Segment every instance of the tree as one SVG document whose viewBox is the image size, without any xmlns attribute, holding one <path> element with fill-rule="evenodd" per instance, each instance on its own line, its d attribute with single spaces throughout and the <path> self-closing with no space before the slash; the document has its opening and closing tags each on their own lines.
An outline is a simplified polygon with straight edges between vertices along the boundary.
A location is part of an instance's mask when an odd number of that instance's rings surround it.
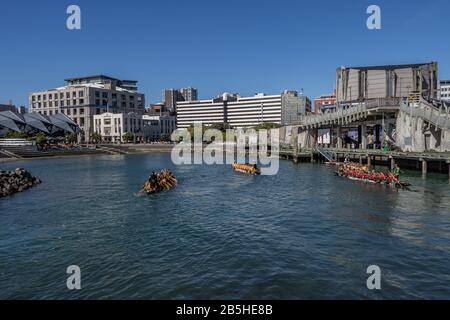
<svg viewBox="0 0 450 320">
<path fill-rule="evenodd" d="M 102 141 L 102 137 L 100 133 L 95 132 L 91 134 L 91 138 L 92 142 L 95 142 L 93 143 L 97 144 Z"/>
<path fill-rule="evenodd" d="M 78 139 L 76 134 L 74 133 L 71 134 L 67 136 L 66 137 L 67 142 L 73 144 L 77 143 Z"/>
<path fill-rule="evenodd" d="M 45 134 L 41 132 L 40 131 L 37 135 L 36 133 L 35 140 L 37 145 L 41 145 L 46 142 L 47 139 Z"/>
<path fill-rule="evenodd" d="M 163 142 L 169 142 L 171 140 L 171 136 L 168 134 L 165 133 L 161 134 L 160 140 Z"/>
<path fill-rule="evenodd" d="M 276 129 L 282 127 L 282 125 L 274 123 L 269 122 L 265 122 L 260 124 L 259 125 L 254 127 L 255 130 L 265 130 Z"/>
<path fill-rule="evenodd" d="M 28 135 L 26 133 L 13 131 L 12 130 L 8 130 L 7 135 L 6 133 L 6 138 L 11 139 L 24 139 L 28 138 Z"/>
<path fill-rule="evenodd" d="M 134 142 L 135 136 L 134 134 L 130 132 L 126 132 L 123 136 L 124 137 L 122 137 L 125 142 L 128 143 Z"/>
</svg>

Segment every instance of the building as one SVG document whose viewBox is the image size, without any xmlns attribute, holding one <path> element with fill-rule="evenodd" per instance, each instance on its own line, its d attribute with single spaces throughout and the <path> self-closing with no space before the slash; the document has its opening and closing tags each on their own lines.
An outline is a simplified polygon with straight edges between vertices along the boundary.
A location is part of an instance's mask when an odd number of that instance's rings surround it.
<svg viewBox="0 0 450 320">
<path fill-rule="evenodd" d="M 441 100 L 445 101 L 450 102 L 450 80 L 446 80 L 444 81 L 440 81 L 439 88 L 439 94 L 438 98 Z"/>
<path fill-rule="evenodd" d="M 183 99 L 182 101 L 197 101 L 198 99 L 198 92 L 196 88 L 188 87 L 189 88 L 184 88 L 180 89 L 180 93 Z"/>
<path fill-rule="evenodd" d="M 12 104 L 12 100 L 11 102 L 10 100 L 8 104 L 0 104 L 0 112 L 4 111 L 8 111 L 15 112 L 17 111 L 16 107 Z"/>
<path fill-rule="evenodd" d="M 145 98 L 144 94 L 138 93 L 137 81 L 131 80 L 121 80 L 102 75 L 85 77 L 66 79 L 66 85 L 62 87 L 34 93 L 30 94 L 29 99 L 29 112 L 39 113 L 48 116 L 60 113 L 64 114 L 71 118 L 74 122 L 80 126 L 83 131 L 80 138 L 81 142 L 87 142 L 94 131 L 94 116 L 102 114 L 106 112 L 111 113 L 131 113 L 144 114 Z"/>
<path fill-rule="evenodd" d="M 177 103 L 177 102 L 184 101 L 194 101 L 198 100 L 198 93 L 197 89 L 190 87 L 186 87 L 188 88 L 174 89 L 168 89 L 164 91 L 164 103 L 167 111 L 176 111 Z"/>
<path fill-rule="evenodd" d="M 337 100 L 336 95 L 336 90 L 334 90 L 333 94 L 331 94 L 323 95 L 314 99 L 314 113 L 324 113 L 326 110 L 335 109 L 336 107 Z"/>
<path fill-rule="evenodd" d="M 26 114 L 27 112 L 27 111 L 26 107 L 22 106 L 20 106 L 16 108 L 18 113 L 21 114 Z"/>
<path fill-rule="evenodd" d="M 163 135 L 170 137 L 172 133 L 176 130 L 176 117 L 168 114 L 162 115 L 143 115 L 144 132 L 144 136 L 147 142 L 156 141 L 160 141 Z"/>
<path fill-rule="evenodd" d="M 126 133 L 133 133 L 135 136 L 135 141 L 142 141 L 144 137 L 143 122 L 142 115 L 132 112 L 124 114 L 125 113 L 114 113 L 108 112 L 102 114 L 93 116 L 94 120 L 94 124 L 95 132 L 100 134 L 102 136 L 102 140 L 106 142 L 124 142 L 123 135 Z"/>
<path fill-rule="evenodd" d="M 281 124 L 289 124 L 297 120 L 300 115 L 310 112 L 311 108 L 311 102 L 307 97 L 299 96 L 297 92 L 293 91 L 286 91 L 278 95 L 266 95 L 263 93 L 258 93 L 254 96 L 250 97 L 242 97 L 238 94 L 225 93 L 221 96 L 215 99 L 186 102 L 177 102 L 177 124 L 178 128 L 187 128 L 195 122 L 201 122 L 206 125 L 210 125 L 216 123 L 226 123 L 233 127 L 250 127 L 266 122 Z"/>
<path fill-rule="evenodd" d="M 342 67 L 338 68 L 336 74 L 336 94 L 338 103 L 353 102 L 374 99 L 407 97 L 413 93 L 417 93 L 426 98 L 437 98 L 438 85 L 437 80 L 437 73 L 438 67 L 436 62 L 430 62 L 432 63 L 380 66 L 368 67 L 354 67 L 350 68 Z"/>
<path fill-rule="evenodd" d="M 289 125 L 296 122 L 300 121 L 300 117 L 311 112 L 311 101 L 307 96 L 299 95 L 297 91 L 291 91 L 285 90 L 282 95 L 281 120 L 281 124 L 285 125 Z"/>
</svg>

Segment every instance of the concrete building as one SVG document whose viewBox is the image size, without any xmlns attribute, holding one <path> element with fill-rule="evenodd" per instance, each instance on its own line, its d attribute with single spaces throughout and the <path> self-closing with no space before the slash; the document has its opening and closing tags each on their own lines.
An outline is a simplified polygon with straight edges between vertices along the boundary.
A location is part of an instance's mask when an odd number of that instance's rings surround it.
<svg viewBox="0 0 450 320">
<path fill-rule="evenodd" d="M 437 80 L 437 62 L 429 63 L 364 67 L 354 67 L 350 68 L 342 67 L 338 68 L 336 73 L 337 103 L 355 102 L 373 99 L 394 98 L 398 98 L 407 97 L 411 94 L 416 93 L 426 98 L 437 98 L 438 85 Z"/>
<path fill-rule="evenodd" d="M 198 93 L 197 89 L 190 87 L 186 87 L 188 88 L 174 89 L 168 89 L 164 91 L 164 103 L 167 111 L 176 111 L 177 103 L 177 102 L 184 101 L 194 101 L 198 100 Z"/>
<path fill-rule="evenodd" d="M 325 112 L 328 110 L 332 110 L 336 108 L 337 99 L 336 96 L 336 90 L 334 90 L 333 94 L 331 94 L 323 95 L 314 99 L 314 113 L 316 113 L 320 114 Z"/>
<path fill-rule="evenodd" d="M 147 142 L 157 141 L 161 140 L 162 135 L 170 136 L 176 129 L 176 117 L 168 114 L 163 115 L 143 115 L 144 133 L 144 137 Z"/>
<path fill-rule="evenodd" d="M 29 97 L 29 112 L 39 113 L 43 115 L 51 115 L 62 113 L 69 117 L 80 126 L 83 131 L 80 137 L 80 142 L 88 142 L 92 133 L 94 132 L 94 116 L 102 114 L 106 112 L 111 113 L 124 113 L 126 114 L 131 112 L 142 115 L 144 113 L 145 99 L 144 94 L 138 94 L 137 81 L 129 80 L 121 80 L 102 75 L 95 76 L 65 79 L 66 85 L 58 88 L 32 93 Z"/>
<path fill-rule="evenodd" d="M 186 102 L 177 102 L 177 124 L 178 128 L 187 128 L 195 122 L 201 122 L 206 125 L 210 125 L 216 123 L 226 123 L 233 127 L 251 127 L 265 122 L 289 124 L 291 121 L 295 121 L 301 115 L 311 111 L 311 101 L 306 97 L 300 96 L 294 91 L 286 91 L 282 94 L 276 95 L 266 95 L 262 93 L 258 93 L 254 96 L 250 97 L 242 97 L 238 94 L 225 93 L 221 96 L 215 99 Z"/>
<path fill-rule="evenodd" d="M 180 93 L 183 98 L 183 101 L 194 101 L 198 100 L 198 91 L 196 88 L 188 87 L 186 88 L 182 88 L 180 89 Z"/>
<path fill-rule="evenodd" d="M 106 142 L 124 142 L 123 135 L 128 132 L 135 134 L 135 141 L 140 141 L 144 139 L 143 122 L 142 115 L 132 112 L 126 114 L 120 113 L 111 113 L 110 112 L 92 116 L 94 119 L 94 124 L 95 132 L 100 134 L 102 136 L 102 140 Z"/>
<path fill-rule="evenodd" d="M 439 94 L 438 99 L 448 102 L 450 102 L 450 80 L 446 80 L 444 81 L 440 81 L 439 88 Z"/>
</svg>

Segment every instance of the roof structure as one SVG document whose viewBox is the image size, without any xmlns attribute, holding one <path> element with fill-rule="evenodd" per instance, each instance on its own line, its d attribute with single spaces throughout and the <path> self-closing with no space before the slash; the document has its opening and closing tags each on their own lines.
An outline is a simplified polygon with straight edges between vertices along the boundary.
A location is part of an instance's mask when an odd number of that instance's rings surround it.
<svg viewBox="0 0 450 320">
<path fill-rule="evenodd" d="M 47 116 L 37 113 L 30 113 L 22 115 L 9 111 L 0 112 L 0 130 L 5 129 L 14 131 L 27 133 L 31 131 L 38 131 L 48 135 L 52 135 L 72 133 L 78 133 L 82 131 L 75 122 L 64 114 L 58 114 Z"/>
</svg>

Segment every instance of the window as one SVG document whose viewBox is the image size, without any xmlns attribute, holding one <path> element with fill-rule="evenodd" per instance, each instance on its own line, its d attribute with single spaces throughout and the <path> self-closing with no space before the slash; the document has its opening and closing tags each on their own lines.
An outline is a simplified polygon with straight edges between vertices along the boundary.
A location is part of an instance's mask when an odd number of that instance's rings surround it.
<svg viewBox="0 0 450 320">
<path fill-rule="evenodd" d="M 84 126 L 85 122 L 85 119 L 84 118 L 80 118 L 80 126 Z"/>
<path fill-rule="evenodd" d="M 49 101 L 49 107 L 53 107 L 53 105 L 52 101 Z"/>
<path fill-rule="evenodd" d="M 104 99 L 108 99 L 108 92 L 102 92 L 102 98 Z"/>
<path fill-rule="evenodd" d="M 60 103 L 62 108 L 63 106 L 64 108 L 64 101 L 61 101 Z"/>
<path fill-rule="evenodd" d="M 100 97 L 100 92 L 99 91 L 95 91 L 95 97 L 98 98 Z"/>
<path fill-rule="evenodd" d="M 84 108 L 80 108 L 79 111 L 80 109 L 80 115 L 83 115 L 85 110 Z"/>
<path fill-rule="evenodd" d="M 69 109 L 67 109 L 67 115 L 71 115 L 71 110 Z"/>
<path fill-rule="evenodd" d="M 66 102 L 66 106 L 70 106 L 70 100 L 67 100 Z"/>
<path fill-rule="evenodd" d="M 36 100 L 36 96 L 33 95 L 32 97 L 32 101 L 35 101 Z"/>
<path fill-rule="evenodd" d="M 79 99 L 79 103 L 80 105 L 84 105 L 84 99 Z"/>
<path fill-rule="evenodd" d="M 77 105 L 77 100 L 75 99 L 73 99 L 73 105 Z"/>
<path fill-rule="evenodd" d="M 102 102 L 102 106 L 107 106 L 107 100 L 103 100 Z"/>
<path fill-rule="evenodd" d="M 43 95 L 43 100 L 46 100 L 46 95 Z"/>
<path fill-rule="evenodd" d="M 76 97 L 76 93 L 74 90 L 72 93 L 72 97 L 75 98 Z"/>
<path fill-rule="evenodd" d="M 58 107 L 58 102 L 57 99 L 54 103 L 55 107 Z"/>
<path fill-rule="evenodd" d="M 61 92 L 60 95 L 60 99 L 63 99 L 64 97 L 64 93 Z"/>
<path fill-rule="evenodd" d="M 96 106 L 99 106 L 100 104 L 100 99 L 96 99 L 95 102 Z"/>
<path fill-rule="evenodd" d="M 70 92 L 66 92 L 66 99 L 69 99 L 70 97 Z"/>
<path fill-rule="evenodd" d="M 79 91 L 78 96 L 80 97 L 84 97 L 84 91 Z"/>
<path fill-rule="evenodd" d="M 52 100 L 53 96 L 52 98 L 52 94 L 49 94 L 49 100 Z"/>
<path fill-rule="evenodd" d="M 73 109 L 73 115 L 77 115 L 77 109 Z"/>
</svg>

